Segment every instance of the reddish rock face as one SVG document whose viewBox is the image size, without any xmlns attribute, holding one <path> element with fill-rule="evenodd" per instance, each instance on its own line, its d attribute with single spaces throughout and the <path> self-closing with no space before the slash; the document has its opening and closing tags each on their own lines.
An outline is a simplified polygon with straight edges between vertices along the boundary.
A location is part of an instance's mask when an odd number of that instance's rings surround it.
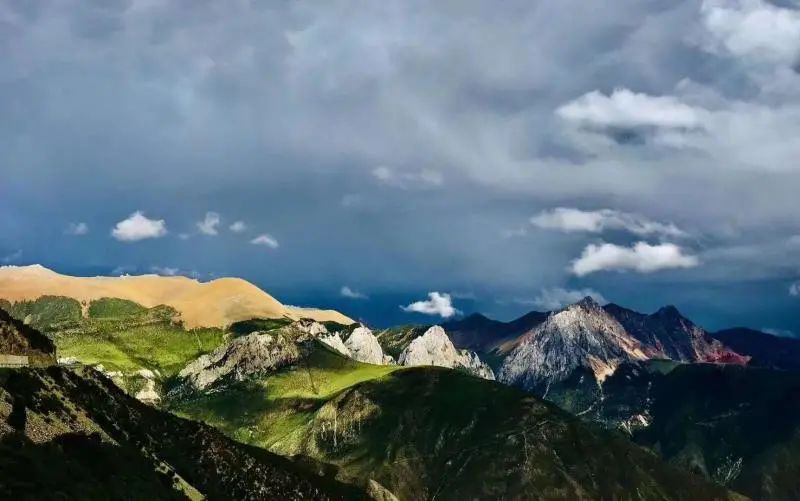
<svg viewBox="0 0 800 501">
<path fill-rule="evenodd" d="M 661 358 L 687 362 L 726 363 L 744 365 L 749 361 L 749 357 L 742 356 L 712 337 L 704 330 L 685 317 L 673 306 L 667 306 L 650 315 L 639 313 L 610 303 L 604 309 L 621 324 L 628 333 L 640 341 L 645 347 L 647 353 L 650 358 Z"/>
</svg>

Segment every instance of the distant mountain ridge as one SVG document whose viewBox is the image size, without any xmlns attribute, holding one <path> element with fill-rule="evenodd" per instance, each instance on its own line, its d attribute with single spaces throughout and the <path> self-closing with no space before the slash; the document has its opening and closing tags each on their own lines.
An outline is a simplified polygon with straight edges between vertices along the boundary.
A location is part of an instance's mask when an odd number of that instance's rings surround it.
<svg viewBox="0 0 800 501">
<path fill-rule="evenodd" d="M 474 313 L 462 319 L 443 323 L 442 327 L 446 330 L 450 338 L 457 347 L 482 352 L 487 352 L 495 350 L 502 352 L 510 351 L 515 340 L 546 319 L 550 312 L 532 311 L 510 322 L 503 322 L 491 319 L 479 313 Z"/>
<path fill-rule="evenodd" d="M 715 339 L 704 330 L 685 317 L 673 306 L 666 306 L 649 315 L 636 312 L 614 304 L 604 306 L 605 311 L 622 324 L 626 331 L 638 340 L 649 350 L 647 354 L 649 358 L 661 358 L 684 362 L 700 362 L 746 364 L 749 359 L 724 346 L 721 342 Z"/>
<path fill-rule="evenodd" d="M 785 370 L 800 371 L 800 339 L 777 336 L 753 329 L 743 328 L 732 328 L 710 333 L 710 336 L 729 346 L 738 352 L 751 357 L 751 365 L 762 367 Z"/>
<path fill-rule="evenodd" d="M 248 281 L 238 278 L 221 278 L 205 282 L 182 276 L 166 276 L 150 275 L 111 277 L 78 277 L 63 275 L 39 265 L 25 266 L 0 266 L 0 299 L 13 302 L 34 300 L 44 296 L 61 296 L 75 299 L 88 306 L 92 301 L 104 298 L 113 298 L 129 300 L 148 308 L 163 305 L 170 306 L 180 314 L 180 318 L 187 328 L 200 327 L 223 327 L 238 321 L 256 318 L 286 318 L 292 320 L 307 318 L 322 322 L 331 321 L 343 324 L 351 324 L 354 320 L 336 311 L 299 308 L 284 305 L 267 293 Z"/>
<path fill-rule="evenodd" d="M 477 348 L 484 353 L 490 353 L 501 360 L 497 378 L 504 382 L 542 393 L 552 384 L 568 379 L 576 369 L 589 371 L 599 383 L 623 362 L 656 359 L 665 359 L 691 363 L 700 362 L 744 365 L 748 363 L 749 357 L 736 352 L 682 315 L 674 306 L 664 307 L 652 314 L 644 314 L 613 304 L 601 306 L 589 296 L 580 301 L 555 312 L 531 312 L 511 322 L 499 322 L 477 314 L 443 325 L 456 346 Z"/>
</svg>

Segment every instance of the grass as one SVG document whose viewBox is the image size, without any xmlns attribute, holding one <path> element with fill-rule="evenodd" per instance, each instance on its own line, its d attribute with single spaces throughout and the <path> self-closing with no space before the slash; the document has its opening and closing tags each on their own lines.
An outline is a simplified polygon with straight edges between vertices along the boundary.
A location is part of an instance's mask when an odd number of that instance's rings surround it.
<svg viewBox="0 0 800 501">
<path fill-rule="evenodd" d="M 179 415 L 202 421 L 217 427 L 230 436 L 242 442 L 267 448 L 276 452 L 291 453 L 302 439 L 303 432 L 313 419 L 317 410 L 332 397 L 341 391 L 364 381 L 379 380 L 401 368 L 397 366 L 383 366 L 360 363 L 346 358 L 318 343 L 314 342 L 303 364 L 265 377 L 235 384 L 223 392 L 200 395 L 190 399 L 172 403 L 169 409 Z"/>
<path fill-rule="evenodd" d="M 123 377 L 116 381 L 132 395 L 144 386 L 143 378 L 135 374 L 141 369 L 148 369 L 159 372 L 159 384 L 165 385 L 188 363 L 203 354 L 213 351 L 225 341 L 225 331 L 217 328 L 203 328 L 186 330 L 180 322 L 176 322 L 177 311 L 164 305 L 148 308 L 131 301 L 115 298 L 104 298 L 92 301 L 86 309 L 87 317 L 82 315 L 81 304 L 73 299 L 62 297 L 45 296 L 34 301 L 23 301 L 12 304 L 6 303 L 0 305 L 15 317 L 42 331 L 55 341 L 59 358 L 73 357 L 85 365 L 101 364 L 107 371 L 123 372 Z"/>
<path fill-rule="evenodd" d="M 252 319 L 250 320 L 240 321 L 232 324 L 229 329 L 230 331 L 235 337 L 244 336 L 257 331 L 262 332 L 270 331 L 290 324 L 292 321 L 288 319 Z"/>
<path fill-rule="evenodd" d="M 224 333 L 221 329 L 211 328 L 201 328 L 187 331 L 175 324 L 161 323 L 152 325 L 137 326 L 102 334 L 63 334 L 55 335 L 60 357 L 74 357 L 86 364 L 103 364 L 106 369 L 126 372 L 133 372 L 141 368 L 158 370 L 165 378 L 178 373 L 187 363 L 201 355 L 210 352 L 222 344 L 224 340 Z"/>
<path fill-rule="evenodd" d="M 88 309 L 88 318 L 109 318 L 132 317 L 136 318 L 145 316 L 149 309 L 130 300 L 115 298 L 102 298 L 97 300 L 92 301 Z"/>
<path fill-rule="evenodd" d="M 39 330 L 46 331 L 59 328 L 61 325 L 79 322 L 82 318 L 81 305 L 77 300 L 69 298 L 56 296 L 43 296 L 35 300 L 28 300 L 11 303 L 6 300 L 0 300 L 0 307 L 16 318 Z"/>
</svg>

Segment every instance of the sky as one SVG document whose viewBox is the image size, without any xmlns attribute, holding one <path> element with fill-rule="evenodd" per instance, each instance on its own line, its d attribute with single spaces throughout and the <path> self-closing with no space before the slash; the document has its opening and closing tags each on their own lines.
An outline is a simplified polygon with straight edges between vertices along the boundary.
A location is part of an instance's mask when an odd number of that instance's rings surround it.
<svg viewBox="0 0 800 501">
<path fill-rule="evenodd" d="M 439 321 L 475 311 L 509 320 L 530 310 L 554 309 L 587 295 L 647 312 L 669 303 L 708 328 L 744 325 L 786 335 L 800 335 L 800 13 L 800 4 L 791 0 L 424 1 L 408 0 L 314 2 L 178 0 L 2 0 L 0 14 L 0 265 L 42 264 L 61 272 L 82 275 L 138 273 L 185 274 L 206 280 L 221 276 L 245 277 L 288 304 L 332 307 L 376 325 Z"/>
</svg>

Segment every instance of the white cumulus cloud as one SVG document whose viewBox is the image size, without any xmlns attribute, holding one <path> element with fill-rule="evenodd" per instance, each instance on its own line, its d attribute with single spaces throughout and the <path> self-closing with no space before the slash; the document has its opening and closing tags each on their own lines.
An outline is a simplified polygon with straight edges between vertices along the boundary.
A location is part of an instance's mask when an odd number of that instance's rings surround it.
<svg viewBox="0 0 800 501">
<path fill-rule="evenodd" d="M 686 236 L 686 233 L 671 223 L 663 223 L 650 220 L 640 215 L 608 209 L 589 211 L 572 208 L 559 207 L 554 209 L 543 211 L 531 218 L 531 223 L 538 228 L 559 230 L 566 232 L 576 232 L 601 233 L 606 230 L 623 230 L 638 236 L 655 235 L 678 237 Z"/>
<path fill-rule="evenodd" d="M 353 289 L 346 285 L 343 285 L 340 290 L 340 295 L 347 298 L 354 299 L 368 299 L 367 295 L 359 291 Z"/>
<path fill-rule="evenodd" d="M 203 234 L 210 236 L 214 236 L 218 235 L 218 231 L 217 227 L 219 226 L 221 220 L 219 214 L 215 212 L 207 212 L 204 219 L 201 221 L 196 223 L 198 230 Z"/>
<path fill-rule="evenodd" d="M 461 312 L 452 305 L 452 299 L 450 294 L 435 292 L 430 292 L 428 295 L 428 300 L 417 301 L 405 306 L 401 306 L 402 311 L 413 312 L 431 315 L 437 315 L 443 318 L 449 318 Z"/>
<path fill-rule="evenodd" d="M 167 233 L 166 224 L 164 220 L 149 219 L 140 211 L 136 211 L 126 219 L 117 223 L 110 233 L 118 241 L 131 242 L 147 239 L 164 237 Z"/>
<path fill-rule="evenodd" d="M 75 236 L 81 236 L 86 235 L 89 231 L 88 225 L 84 222 L 71 222 L 65 230 L 65 234 Z"/>
<path fill-rule="evenodd" d="M 699 264 L 699 259 L 695 256 L 685 254 L 682 248 L 674 244 L 668 243 L 653 245 L 643 242 L 637 242 L 631 248 L 608 243 L 590 244 L 584 250 L 581 256 L 572 263 L 571 270 L 575 275 L 582 276 L 599 271 L 610 270 L 615 270 L 619 271 L 630 270 L 642 273 L 649 273 L 666 269 L 695 267 Z"/>
<path fill-rule="evenodd" d="M 599 127 L 647 127 L 692 129 L 701 127 L 704 120 L 705 111 L 691 106 L 672 96 L 652 96 L 642 93 L 637 93 L 625 88 L 616 89 L 608 96 L 598 91 L 592 91 L 558 108 L 555 113 L 563 119 L 583 125 Z"/>
<path fill-rule="evenodd" d="M 247 226 L 245 222 L 240 220 L 236 221 L 229 226 L 229 230 L 235 233 L 241 233 L 247 230 Z"/>
<path fill-rule="evenodd" d="M 556 310 L 579 301 L 588 296 L 592 297 L 597 303 L 604 304 L 608 302 L 604 296 L 598 292 L 590 288 L 578 289 L 568 289 L 557 287 L 558 288 L 542 289 L 532 302 L 537 307 L 546 310 Z"/>
<path fill-rule="evenodd" d="M 250 241 L 251 244 L 269 247 L 275 249 L 279 248 L 279 243 L 274 237 L 270 235 L 265 233 L 257 236 Z"/>
<path fill-rule="evenodd" d="M 727 52 L 734 56 L 746 58 L 753 61 L 763 61 L 793 65 L 800 56 L 800 11 L 780 7 L 762 0 L 704 0 L 701 9 L 703 22 L 711 37 L 709 47 L 712 52 Z"/>
</svg>

